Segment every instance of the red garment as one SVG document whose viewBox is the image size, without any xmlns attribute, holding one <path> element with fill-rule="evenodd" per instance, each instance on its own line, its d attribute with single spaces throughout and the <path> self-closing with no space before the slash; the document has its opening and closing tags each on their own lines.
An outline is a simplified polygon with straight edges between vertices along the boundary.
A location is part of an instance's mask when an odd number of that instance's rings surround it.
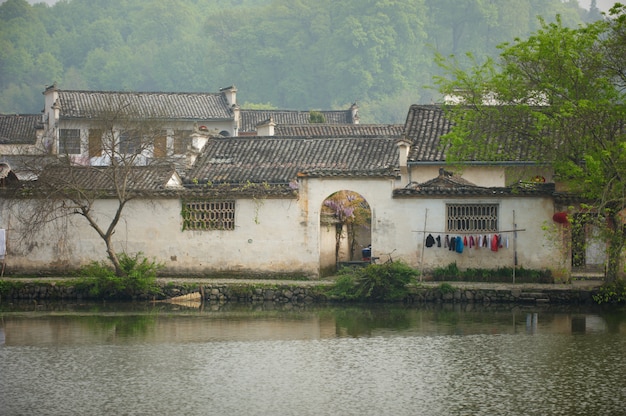
<svg viewBox="0 0 626 416">
<path fill-rule="evenodd" d="M 464 246 L 468 247 L 468 241 L 467 236 L 464 236 L 463 243 L 464 241 Z"/>
<path fill-rule="evenodd" d="M 491 239 L 491 250 L 494 251 L 498 251 L 498 245 L 499 247 L 498 240 L 498 235 L 494 234 Z"/>
</svg>

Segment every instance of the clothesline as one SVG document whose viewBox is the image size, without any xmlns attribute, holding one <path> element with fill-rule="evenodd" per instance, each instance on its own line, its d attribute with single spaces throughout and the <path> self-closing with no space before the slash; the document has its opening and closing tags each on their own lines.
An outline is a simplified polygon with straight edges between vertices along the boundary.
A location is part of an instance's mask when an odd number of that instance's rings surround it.
<svg viewBox="0 0 626 416">
<path fill-rule="evenodd" d="M 521 229 L 505 230 L 488 232 L 484 231 L 463 231 L 465 232 L 457 231 L 428 231 L 430 230 L 418 231 L 414 230 L 411 232 L 422 233 L 447 234 L 462 235 L 490 234 L 515 233 L 513 232 L 526 231 L 526 229 Z"/>
</svg>

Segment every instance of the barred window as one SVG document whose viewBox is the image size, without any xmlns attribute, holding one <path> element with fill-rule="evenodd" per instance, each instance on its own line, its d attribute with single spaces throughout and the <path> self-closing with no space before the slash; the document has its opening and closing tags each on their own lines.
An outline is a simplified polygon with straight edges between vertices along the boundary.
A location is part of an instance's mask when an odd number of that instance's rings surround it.
<svg viewBox="0 0 626 416">
<path fill-rule="evenodd" d="M 119 153 L 131 155 L 132 154 L 139 154 L 141 151 L 141 139 L 135 135 L 128 132 L 119 132 Z"/>
<path fill-rule="evenodd" d="M 498 204 L 446 204 L 447 232 L 498 232 Z"/>
<path fill-rule="evenodd" d="M 192 201 L 183 203 L 183 230 L 234 230 L 235 222 L 235 201 Z"/>
<path fill-rule="evenodd" d="M 81 154 L 81 148 L 80 129 L 60 129 L 59 134 L 59 154 Z"/>
</svg>

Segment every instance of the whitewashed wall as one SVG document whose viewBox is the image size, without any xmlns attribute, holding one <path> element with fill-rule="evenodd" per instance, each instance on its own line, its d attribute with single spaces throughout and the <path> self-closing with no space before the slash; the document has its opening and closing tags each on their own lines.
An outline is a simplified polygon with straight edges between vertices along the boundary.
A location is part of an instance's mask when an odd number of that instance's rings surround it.
<svg viewBox="0 0 626 416">
<path fill-rule="evenodd" d="M 561 241 L 543 228 L 552 226 L 553 204 L 551 198 L 526 198 L 522 197 L 459 199 L 391 198 L 395 182 L 390 179 L 312 179 L 303 178 L 297 199 L 241 199 L 236 202 L 236 228 L 232 231 L 182 231 L 181 203 L 179 199 L 137 200 L 129 203 L 114 236 L 116 250 L 131 253 L 140 252 L 164 264 L 168 274 L 202 275 L 216 272 L 246 274 L 266 273 L 301 275 L 317 277 L 322 269 L 334 261 L 334 231 L 320 225 L 320 214 L 323 201 L 334 192 L 344 189 L 360 193 L 372 208 L 372 252 L 383 260 L 392 250 L 394 259 L 402 259 L 415 268 L 426 271 L 455 262 L 461 268 L 489 268 L 513 266 L 515 253 L 514 242 L 517 249 L 518 265 L 534 269 L 567 267 Z M 50 225 L 39 237 L 20 243 L 21 229 L 16 216 L 4 209 L 0 215 L 0 228 L 7 228 L 8 249 L 7 264 L 9 269 L 30 272 L 72 269 L 96 260 L 106 260 L 104 243 L 81 216 L 75 215 Z M 424 230 L 445 239 L 445 203 L 498 203 L 500 207 L 500 230 L 513 230 L 513 210 L 519 231 L 515 241 L 512 233 L 505 233 L 509 238 L 509 248 L 493 252 L 488 249 L 465 249 L 461 255 L 443 248 L 423 248 Z M 99 201 L 96 208 L 107 224 L 116 201 Z"/>
</svg>

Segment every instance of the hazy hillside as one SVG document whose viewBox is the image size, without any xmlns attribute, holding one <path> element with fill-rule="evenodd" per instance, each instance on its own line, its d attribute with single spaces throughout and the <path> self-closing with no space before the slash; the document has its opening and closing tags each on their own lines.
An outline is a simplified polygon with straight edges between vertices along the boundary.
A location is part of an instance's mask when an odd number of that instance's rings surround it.
<svg viewBox="0 0 626 416">
<path fill-rule="evenodd" d="M 265 104 L 280 108 L 298 109 L 345 108 L 358 101 L 363 122 L 403 122 L 409 104 L 437 100 L 434 91 L 427 88 L 438 70 L 433 59 L 435 52 L 463 57 L 468 50 L 480 59 L 497 53 L 496 44 L 526 35 L 537 28 L 537 14 L 550 21 L 559 13 L 568 26 L 599 18 L 597 10 L 588 11 L 579 7 L 577 1 L 547 0 L 380 0 L 320 0 L 313 2 L 301 0 L 62 0 L 51 6 L 42 3 L 31 5 L 25 0 L 8 0 L 0 5 L 0 113 L 38 113 L 43 105 L 41 91 L 54 81 L 63 89 L 139 90 L 146 91 L 215 91 L 233 84 L 239 88 L 239 103 Z"/>
</svg>

